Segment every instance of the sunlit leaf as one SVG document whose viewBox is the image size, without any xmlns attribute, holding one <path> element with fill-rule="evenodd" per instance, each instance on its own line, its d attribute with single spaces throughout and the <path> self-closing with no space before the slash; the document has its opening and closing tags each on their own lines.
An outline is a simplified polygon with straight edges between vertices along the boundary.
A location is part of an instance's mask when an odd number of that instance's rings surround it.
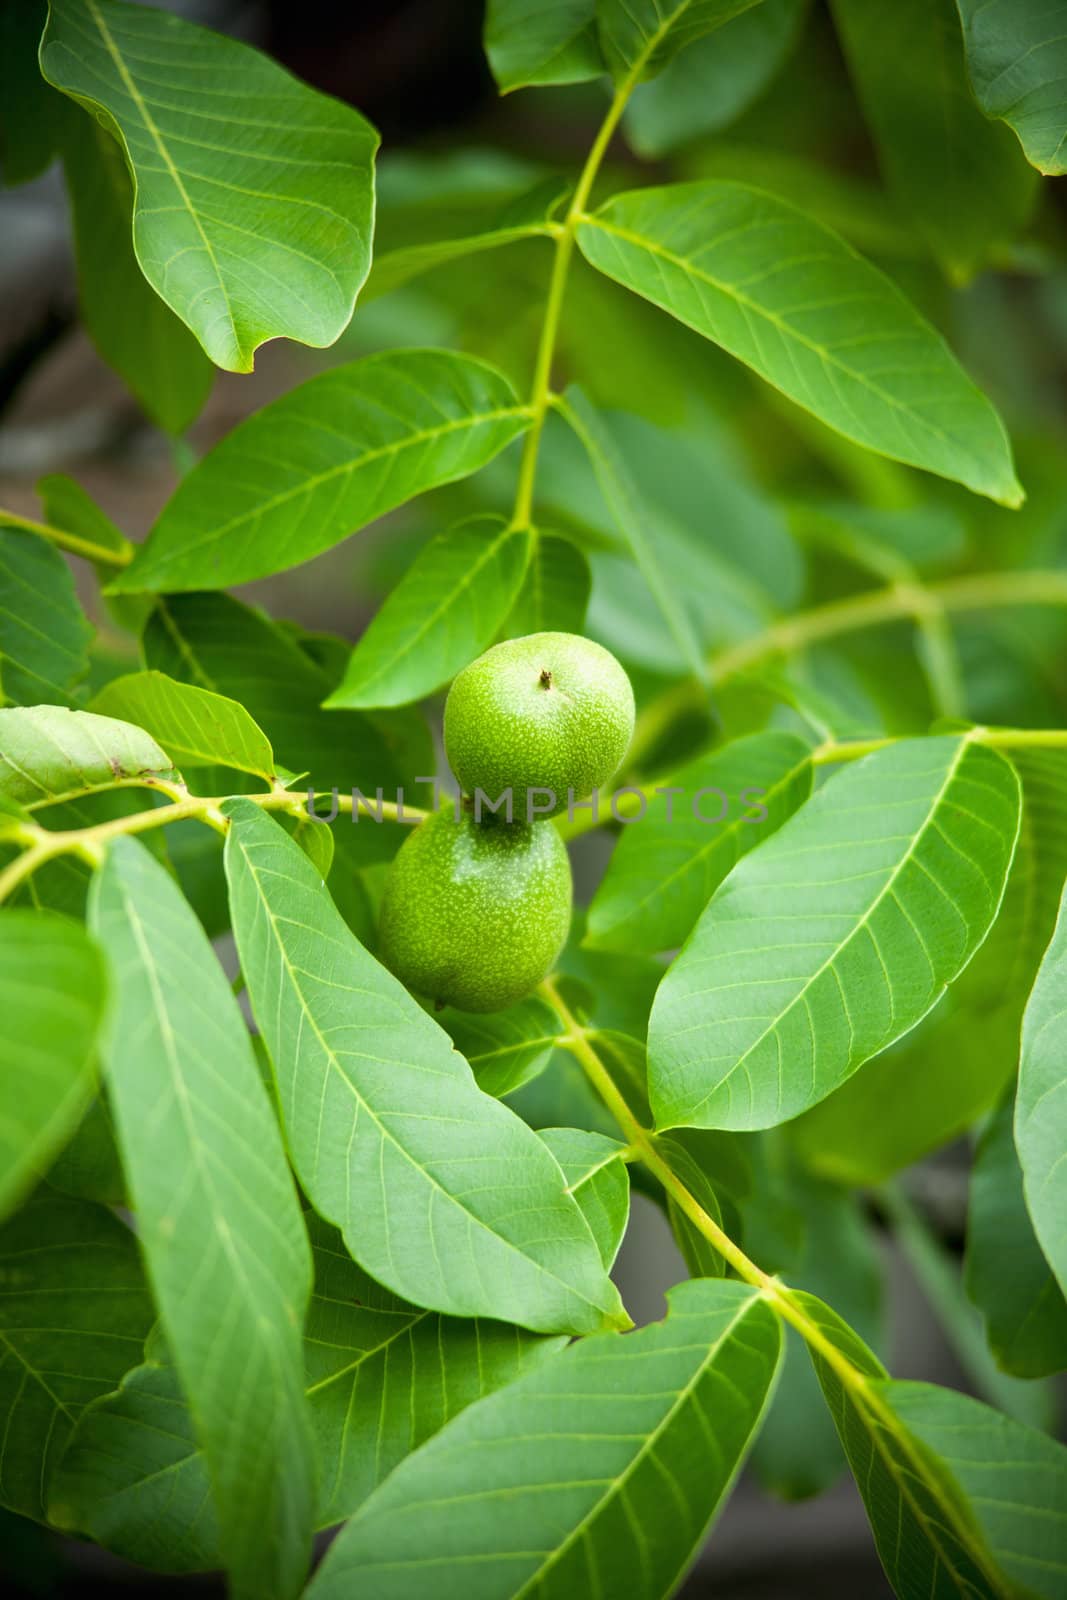
<svg viewBox="0 0 1067 1600">
<path fill-rule="evenodd" d="M 965 1395 L 924 1383 L 887 1381 L 882 1367 L 842 1319 L 814 1297 L 801 1293 L 797 1297 L 804 1311 L 868 1381 L 862 1386 L 845 1384 L 823 1355 L 814 1357 L 816 1369 L 864 1501 L 882 1562 L 900 1600 L 964 1596 L 993 1600 L 1021 1594 L 1053 1598 L 1061 1593 L 1067 1566 L 1067 1449 Z"/>
<path fill-rule="evenodd" d="M 118 591 L 215 589 L 286 570 L 314 557 L 409 498 L 476 471 L 528 425 L 528 414 L 504 377 L 481 361 L 444 351 L 414 350 L 380 354 L 319 374 L 243 421 L 183 479 L 133 563 L 112 584 Z"/>
<path fill-rule="evenodd" d="M 142 727 L 164 746 L 175 764 L 183 768 L 217 764 L 260 777 L 268 785 L 274 780 L 275 764 L 270 742 L 242 704 L 208 690 L 173 679 L 155 669 L 112 679 L 92 702 L 94 711 Z"/>
<path fill-rule="evenodd" d="M 316 346 L 330 345 L 347 325 L 370 262 L 376 134 L 355 110 L 300 83 L 268 58 L 238 41 L 196 26 L 173 13 L 105 0 L 54 0 L 41 47 L 41 69 L 48 81 L 101 118 L 120 142 L 134 177 L 133 241 L 138 260 L 149 283 L 195 334 L 217 366 L 250 372 L 257 346 L 282 335 Z"/>
<path fill-rule="evenodd" d="M 357 644 L 342 681 L 326 703 L 330 708 L 391 706 L 415 701 L 448 682 L 491 643 L 517 596 L 530 555 L 532 540 L 529 528 L 513 528 L 502 519 L 478 517 L 434 538 L 420 553 L 382 605 Z"/>
<path fill-rule="evenodd" d="M 598 1591 L 655 1600 L 673 1591 L 707 1526 L 729 1491 L 760 1418 L 778 1361 L 780 1337 L 775 1318 L 757 1293 L 740 1283 L 704 1279 L 672 1290 L 668 1318 L 624 1338 L 612 1334 L 582 1341 L 466 1412 L 399 1467 L 342 1531 L 308 1592 L 312 1600 L 338 1600 L 359 1588 L 381 1600 L 412 1600 L 431 1591 L 445 1600 L 509 1600 L 525 1591 L 550 1600 L 569 1600 L 595 1581 Z"/>
<path fill-rule="evenodd" d="M 540 1129 L 540 1136 L 563 1170 L 568 1192 L 574 1196 L 596 1240 L 605 1268 L 610 1270 L 620 1247 L 629 1216 L 629 1182 L 627 1166 L 624 1160 L 625 1145 L 592 1131 L 566 1127 Z"/>
<path fill-rule="evenodd" d="M 170 759 L 144 729 L 105 716 L 44 705 L 0 709 L 0 796 L 31 807 L 87 794 L 122 781 L 174 775 Z"/>
<path fill-rule="evenodd" d="M 592 581 L 587 561 L 581 550 L 570 540 L 539 531 L 536 542 L 523 582 L 511 611 L 500 631 L 503 638 L 517 637 L 536 632 L 582 632 Z"/>
<path fill-rule="evenodd" d="M 1022 497 L 1002 423 L 988 400 L 977 390 L 941 338 L 888 278 L 853 252 L 838 236 L 768 194 L 733 182 L 713 181 L 653 188 L 616 196 L 577 229 L 580 248 L 593 265 L 727 350 L 804 408 L 850 439 L 880 453 L 959 481 L 1005 504 L 1018 505 Z"/>
<path fill-rule="evenodd" d="M 835 776 L 759 850 L 746 856 L 714 896 L 658 992 L 649 1027 L 650 1095 L 659 1125 L 751 1128 L 777 1125 L 817 1102 L 926 1014 L 980 946 L 998 911 L 1019 825 L 1019 785 L 1013 770 L 999 755 L 962 735 L 899 742 Z"/>
</svg>

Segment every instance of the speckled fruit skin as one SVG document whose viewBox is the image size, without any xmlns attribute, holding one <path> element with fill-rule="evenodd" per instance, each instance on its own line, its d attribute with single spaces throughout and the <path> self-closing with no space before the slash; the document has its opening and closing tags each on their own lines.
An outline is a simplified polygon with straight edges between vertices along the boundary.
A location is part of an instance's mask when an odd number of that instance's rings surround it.
<svg viewBox="0 0 1067 1600">
<path fill-rule="evenodd" d="M 466 809 L 457 823 L 451 805 L 421 822 L 396 856 L 387 877 L 379 929 L 381 959 L 409 988 L 435 1002 L 474 1012 L 499 1011 L 526 995 L 551 970 L 568 936 L 572 899 L 571 873 L 566 850 L 552 823 L 508 824 L 491 820 L 477 823 Z"/>
<path fill-rule="evenodd" d="M 545 796 L 533 796 L 538 815 L 551 816 L 567 809 L 569 789 L 578 800 L 609 783 L 621 764 L 633 734 L 635 707 L 628 675 L 613 655 L 597 643 L 575 634 L 543 632 L 499 643 L 464 669 L 454 680 L 445 706 L 444 739 L 449 763 L 465 794 L 473 795 L 478 787 L 493 801 L 509 786 L 513 792 L 513 818 L 527 820 L 527 789 L 550 789 L 556 797 L 554 809 L 541 811 Z"/>
</svg>

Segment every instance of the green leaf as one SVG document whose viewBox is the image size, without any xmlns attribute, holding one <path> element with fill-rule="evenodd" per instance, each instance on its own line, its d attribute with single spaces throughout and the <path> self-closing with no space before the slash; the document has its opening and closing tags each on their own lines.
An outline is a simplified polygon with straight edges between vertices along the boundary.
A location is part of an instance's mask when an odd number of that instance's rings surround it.
<svg viewBox="0 0 1067 1600">
<path fill-rule="evenodd" d="M 325 703 L 330 708 L 393 706 L 419 700 L 449 681 L 492 642 L 516 599 L 531 554 L 532 531 L 508 525 L 501 517 L 471 519 L 432 540 L 421 551 L 373 618 L 353 651 L 342 682 Z"/>
<path fill-rule="evenodd" d="M 295 1595 L 303 1580 L 309 1555 L 314 1492 L 311 1440 L 302 1391 L 300 1335 L 311 1279 L 310 1254 L 282 1143 L 237 1004 L 199 922 L 166 871 L 134 839 L 114 840 L 90 895 L 91 924 L 108 956 L 115 1000 L 104 1055 L 108 1084 L 141 1240 L 164 1328 L 207 1458 L 225 1562 L 237 1595 Z"/>
<path fill-rule="evenodd" d="M 625 828 L 589 909 L 587 945 L 624 952 L 665 950 L 683 944 L 717 887 L 744 855 L 764 842 L 809 797 L 812 779 L 809 746 L 791 733 L 772 731 L 747 736 L 699 758 L 657 786 L 645 817 Z"/>
<path fill-rule="evenodd" d="M 818 1376 L 868 1512 L 880 1556 L 899 1600 L 927 1600 L 931 1596 L 962 1596 L 998 1600 L 1017 1595 L 1059 1597 L 1067 1564 L 1067 1452 L 1052 1440 L 959 1393 L 924 1383 L 888 1382 L 879 1363 L 842 1319 L 815 1298 L 801 1292 L 796 1298 L 830 1343 L 841 1349 L 869 1381 L 846 1389 L 823 1355 L 813 1357 Z"/>
<path fill-rule="evenodd" d="M 859 762 L 827 783 L 762 849 L 746 856 L 711 901 L 682 953 L 660 986 L 649 1023 L 650 1095 L 658 1126 L 773 1127 L 824 1098 L 863 1063 L 919 1022 L 974 954 L 997 915 L 1019 825 L 1019 786 L 1013 770 L 996 753 L 964 735 L 902 741 Z"/>
<path fill-rule="evenodd" d="M 318 790 L 361 788 L 370 796 L 379 787 L 387 791 L 433 771 L 432 743 L 426 723 L 416 711 L 393 713 L 381 720 L 356 712 L 324 712 L 319 708 L 336 681 L 292 635 L 260 613 L 227 595 L 209 593 L 170 597 L 159 602 L 145 626 L 142 643 L 146 664 L 172 677 L 239 702 L 269 739 L 278 762 L 291 772 L 308 773 L 308 781 Z M 341 837 L 382 834 L 374 823 L 351 824 L 345 819 Z"/>
<path fill-rule="evenodd" d="M 104 360 L 120 375 L 149 417 L 170 434 L 181 434 L 199 414 L 214 381 L 214 367 L 191 333 L 145 279 L 133 249 L 131 233 L 133 191 L 122 149 L 96 119 L 61 101 L 60 137 L 77 260 L 79 299 L 86 328 Z"/>
<path fill-rule="evenodd" d="M 540 1129 L 539 1135 L 552 1153 L 564 1173 L 568 1192 L 574 1196 L 596 1241 L 605 1269 L 610 1271 L 622 1242 L 629 1215 L 630 1190 L 628 1169 L 623 1158 L 626 1147 L 618 1141 L 595 1132 L 569 1127 Z"/>
<path fill-rule="evenodd" d="M 57 549 L 35 535 L 3 527 L 0 514 L 0 690 L 7 705 L 71 705 L 74 688 L 88 671 L 88 645 L 93 635 L 76 596 L 70 569 Z"/>
<path fill-rule="evenodd" d="M 80 925 L 50 913 L 6 910 L 0 918 L 0 1010 L 5 1020 L 0 1042 L 0 1215 L 6 1214 L 44 1171 L 78 1123 L 93 1092 L 95 1043 L 104 1003 L 104 973 L 99 954 Z"/>
<path fill-rule="evenodd" d="M 355 1260 L 379 1281 L 418 1304 L 461 1316 L 500 1316 L 541 1332 L 585 1332 L 626 1321 L 618 1296 L 603 1271 L 592 1236 L 547 1150 L 505 1106 L 480 1091 L 446 1035 L 397 981 L 368 954 L 345 926 L 310 864 L 274 822 L 239 798 L 225 807 L 232 821 L 225 850 L 233 926 L 252 1005 L 273 1061 L 290 1151 L 305 1190 L 320 1214 L 339 1224 Z"/>
<path fill-rule="evenodd" d="M 91 703 L 95 711 L 142 727 L 163 745 L 176 763 L 184 768 L 218 764 L 260 777 L 268 787 L 274 782 L 275 762 L 270 742 L 243 705 L 234 700 L 176 680 L 159 671 L 149 670 L 112 679 Z"/>
<path fill-rule="evenodd" d="M 977 99 L 987 116 L 1004 119 L 1018 136 L 1028 160 L 1046 176 L 1067 172 L 1067 42 L 1059 9 L 1040 0 L 957 0 L 962 23 L 968 66 Z"/>
<path fill-rule="evenodd" d="M 44 78 L 101 119 L 120 142 L 134 179 L 133 244 L 142 271 L 156 292 L 192 330 L 216 365 L 239 372 L 252 371 L 254 352 L 265 340 L 285 336 L 319 348 L 331 344 L 346 327 L 369 266 L 374 197 L 372 165 L 378 137 L 357 111 L 309 88 L 249 46 L 189 23 L 169 12 L 101 0 L 53 0 L 39 56 Z"/>
<path fill-rule="evenodd" d="M 52 1482 L 48 1516 L 58 1527 L 85 1535 L 101 1546 L 148 1569 L 179 1573 L 211 1570 L 220 1563 L 218 1529 L 207 1472 L 178 1376 L 173 1366 L 149 1362 L 127 1373 L 117 1390 L 85 1409 Z"/>
<path fill-rule="evenodd" d="M 319 1463 L 318 1527 L 329 1527 L 350 1516 L 396 1465 L 466 1406 L 510 1382 L 566 1345 L 565 1337 L 539 1337 L 502 1323 L 459 1320 L 420 1310 L 385 1291 L 351 1261 L 337 1232 L 312 1213 L 306 1215 L 317 1272 L 304 1344 L 306 1392 Z M 158 1571 L 206 1570 L 218 1564 L 218 1543 L 205 1466 L 174 1369 L 150 1363 L 129 1374 L 119 1390 L 86 1410 L 54 1481 L 51 1508 L 54 1520 L 89 1535 L 112 1551 Z"/>
<path fill-rule="evenodd" d="M 833 13 L 851 72 L 873 133 L 887 184 L 952 281 L 967 282 L 997 251 L 1009 244 L 1026 221 L 1035 193 L 1035 179 L 1007 129 L 990 123 L 975 105 L 967 79 L 955 0 L 898 0 L 891 6 L 872 7 L 863 0 L 833 0 Z"/>
<path fill-rule="evenodd" d="M 975 491 L 1014 507 L 1022 500 L 1004 427 L 990 403 L 975 387 L 944 342 L 889 279 L 857 255 L 839 237 L 783 201 L 735 182 L 712 181 L 648 189 L 617 196 L 578 227 L 579 246 L 593 265 L 727 350 L 802 407 L 853 441 L 879 453 L 961 482 Z"/>
<path fill-rule="evenodd" d="M 582 551 L 568 539 L 538 532 L 536 543 L 520 589 L 512 609 L 500 631 L 502 638 L 520 637 L 533 632 L 553 631 L 582 633 L 592 582 L 588 564 Z"/>
<path fill-rule="evenodd" d="M 706 664 L 691 619 L 674 584 L 667 575 L 648 526 L 649 515 L 622 456 L 598 413 L 580 389 L 573 386 L 555 405 L 577 435 L 587 453 L 604 498 L 619 529 L 624 536 L 634 560 L 692 675 L 706 684 L 708 677 Z"/>
<path fill-rule="evenodd" d="M 1063 1292 L 1067 1295 L 1067 1164 L 1063 1156 L 1067 1118 L 1067 895 L 1065 889 L 1057 926 L 1043 960 L 1024 1016 L 1019 1083 L 1015 1114 L 1015 1141 L 1022 1169 L 1026 1201 L 1038 1240 Z"/>
<path fill-rule="evenodd" d="M 597 0 L 597 17 L 601 47 L 616 83 L 629 83 L 662 70 L 680 51 L 760 2 L 756 0 Z"/>
<path fill-rule="evenodd" d="M 623 1338 L 611 1335 L 585 1340 L 469 1410 L 400 1466 L 341 1532 L 309 1590 L 310 1600 L 338 1600 L 358 1589 L 380 1600 L 411 1600 L 431 1592 L 442 1600 L 501 1600 L 536 1591 L 544 1600 L 565 1600 L 588 1590 L 594 1572 L 597 1592 L 653 1600 L 672 1592 L 731 1486 L 761 1415 L 778 1361 L 780 1337 L 774 1315 L 756 1292 L 740 1283 L 704 1279 L 672 1290 L 668 1319 Z"/>
<path fill-rule="evenodd" d="M 485 48 L 494 77 L 502 93 L 525 86 L 580 82 L 602 75 L 605 69 L 595 29 L 595 0 L 488 0 L 485 27 Z"/>
<path fill-rule="evenodd" d="M 386 293 L 436 267 L 475 254 L 532 238 L 552 236 L 551 218 L 568 186 L 565 179 L 548 177 L 516 195 L 487 216 L 469 220 L 465 228 L 450 214 L 445 214 L 449 230 L 445 237 L 433 236 L 392 248 L 379 248 L 362 299 L 364 303 Z"/>
<path fill-rule="evenodd" d="M 666 1195 L 667 1215 L 675 1240 L 692 1277 L 725 1277 L 725 1260 L 672 1197 Z M 723 1218 L 718 1193 L 701 1165 L 681 1141 L 666 1136 L 657 1142 L 661 1153 L 692 1195 L 716 1224 L 723 1227 Z"/>
<path fill-rule="evenodd" d="M 1013 1098 L 1005 1099 L 990 1121 L 979 1143 L 971 1175 L 967 1231 L 966 1290 L 985 1318 L 988 1341 L 1000 1368 L 1021 1378 L 1036 1378 L 1057 1372 L 1067 1366 L 1067 1301 L 1038 1243 L 1024 1197 L 1022 1174 L 1013 1139 Z"/>
<path fill-rule="evenodd" d="M 5 1287 L 0 1302 L 0 1430 L 4 1443 L 0 1504 L 23 1515 L 44 1521 L 48 1481 L 64 1450 L 80 1411 L 91 1401 L 115 1388 L 128 1368 L 139 1360 L 154 1314 L 140 1266 L 135 1235 L 105 1208 L 42 1191 L 0 1229 L 0 1275 Z"/>
<path fill-rule="evenodd" d="M 530 417 L 505 378 L 480 360 L 444 351 L 408 350 L 380 354 L 321 373 L 255 413 L 226 436 L 181 482 L 134 561 L 111 585 L 117 591 L 215 589 L 286 570 L 312 558 L 408 499 L 476 471 L 526 428 Z"/>
<path fill-rule="evenodd" d="M 879 1183 L 970 1128 L 995 1101 L 1018 1070 L 1020 1028 L 1027 995 L 1056 921 L 1060 887 L 1067 872 L 1067 824 L 1062 799 L 1067 778 L 1067 752 L 1037 749 L 1013 752 L 1013 763 L 1023 783 L 1023 811 L 1019 837 L 1000 912 L 982 948 L 926 1019 L 792 1125 L 792 1137 L 805 1162 L 836 1181 L 856 1185 Z"/>
<path fill-rule="evenodd" d="M 765 91 L 792 49 L 807 9 L 806 0 L 765 0 L 730 20 L 712 36 L 688 46 L 654 81 L 637 87 L 627 107 L 623 121 L 630 144 L 642 156 L 656 160 L 679 146 L 725 128 Z"/>
<path fill-rule="evenodd" d="M 170 759 L 146 732 L 129 724 L 92 713 L 47 706 L 0 708 L 0 797 L 34 807 L 112 787 L 117 782 L 174 776 Z"/>
<path fill-rule="evenodd" d="M 468 1013 L 446 1008 L 435 1018 L 449 1035 L 458 1051 L 467 1059 L 481 1091 L 499 1098 L 508 1095 L 545 1069 L 562 1028 L 555 1010 L 538 996 L 531 996 L 504 1010 L 485 1014 Z"/>
</svg>

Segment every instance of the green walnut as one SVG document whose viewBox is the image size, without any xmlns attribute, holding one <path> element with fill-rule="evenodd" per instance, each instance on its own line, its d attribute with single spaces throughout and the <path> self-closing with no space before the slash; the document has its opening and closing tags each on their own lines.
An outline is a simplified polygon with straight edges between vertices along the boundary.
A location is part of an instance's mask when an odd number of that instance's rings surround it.
<svg viewBox="0 0 1067 1600">
<path fill-rule="evenodd" d="M 444 736 L 448 761 L 465 794 L 474 796 L 479 789 L 493 803 L 510 789 L 515 822 L 564 812 L 569 798 L 582 799 L 607 783 L 619 769 L 633 734 L 635 709 L 631 685 L 624 669 L 609 651 L 587 638 L 567 633 L 543 632 L 499 643 L 464 669 L 453 682 L 445 707 Z"/>
<path fill-rule="evenodd" d="M 472 1013 L 501 1010 L 529 993 L 553 967 L 568 935 L 572 900 L 571 874 L 566 849 L 552 823 L 508 824 L 491 819 L 478 823 L 465 806 L 458 821 L 451 805 L 421 822 L 399 851 L 387 876 L 379 930 L 381 959 L 407 987 L 440 1005 L 452 1005 Z"/>
</svg>

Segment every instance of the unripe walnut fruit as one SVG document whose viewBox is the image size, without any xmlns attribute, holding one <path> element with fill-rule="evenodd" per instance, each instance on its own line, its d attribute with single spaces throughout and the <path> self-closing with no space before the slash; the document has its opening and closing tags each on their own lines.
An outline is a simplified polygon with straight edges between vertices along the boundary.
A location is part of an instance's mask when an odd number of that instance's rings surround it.
<svg viewBox="0 0 1067 1600">
<path fill-rule="evenodd" d="M 492 802 L 510 788 L 514 821 L 528 820 L 528 790 L 543 791 L 532 796 L 535 814 L 547 816 L 567 810 L 569 792 L 578 800 L 607 784 L 620 766 L 632 737 L 635 711 L 631 685 L 624 669 L 610 652 L 595 642 L 574 634 L 545 632 L 508 640 L 493 647 L 458 674 L 447 697 L 443 734 L 449 763 L 465 794 L 473 795 L 480 789 Z M 545 791 L 555 799 L 550 806 Z"/>
<path fill-rule="evenodd" d="M 449 806 L 419 824 L 393 861 L 386 883 L 379 929 L 381 959 L 406 986 L 436 1003 L 478 1013 L 503 1009 L 530 992 L 552 969 L 568 935 L 572 899 L 571 876 L 566 850 L 552 823 L 508 824 L 491 820 L 478 824 L 465 806 L 458 821 Z"/>
</svg>

